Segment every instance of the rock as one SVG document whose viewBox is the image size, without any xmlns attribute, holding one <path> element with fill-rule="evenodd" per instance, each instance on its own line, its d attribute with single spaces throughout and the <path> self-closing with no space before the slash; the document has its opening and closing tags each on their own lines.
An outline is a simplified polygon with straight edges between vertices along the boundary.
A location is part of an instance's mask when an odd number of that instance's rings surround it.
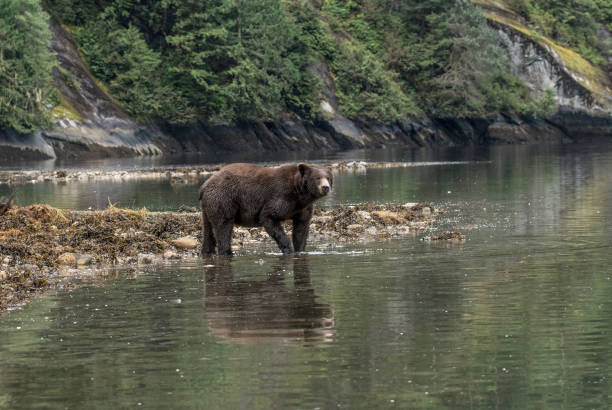
<svg viewBox="0 0 612 410">
<path fill-rule="evenodd" d="M 409 208 L 408 209 L 416 207 L 418 204 L 419 203 L 414 203 L 408 202 L 410 203 L 406 203 L 402 206 L 405 208 Z"/>
<path fill-rule="evenodd" d="M 366 233 L 369 235 L 376 235 L 378 232 L 377 228 L 374 227 L 370 227 L 366 229 Z"/>
<path fill-rule="evenodd" d="M 5 271 L 0 271 L 0 281 L 2 281 L 6 280 L 8 275 L 7 274 Z"/>
<path fill-rule="evenodd" d="M 427 237 L 422 238 L 422 240 L 427 241 L 446 241 L 459 242 L 463 242 L 466 240 L 466 236 L 458 232 L 444 232 L 444 233 L 436 235 L 432 235 Z"/>
<path fill-rule="evenodd" d="M 77 259 L 77 265 L 80 266 L 86 266 L 91 265 L 93 261 L 93 257 L 91 255 L 83 254 L 84 255 L 80 255 Z"/>
<path fill-rule="evenodd" d="M 61 255 L 60 255 L 58 259 L 58 263 L 61 265 L 68 266 L 76 266 L 77 264 L 77 260 L 75 254 L 71 253 L 65 253 Z"/>
<path fill-rule="evenodd" d="M 178 254 L 176 252 L 169 250 L 168 250 L 164 252 L 163 257 L 165 259 L 178 259 L 180 258 Z"/>
<path fill-rule="evenodd" d="M 182 205 L 181 205 L 178 210 L 179 213 L 191 213 L 198 212 L 198 208 L 190 206 Z"/>
<path fill-rule="evenodd" d="M 21 267 L 27 271 L 31 271 L 30 272 L 38 269 L 36 265 L 30 264 L 25 264 Z"/>
<path fill-rule="evenodd" d="M 144 254 L 139 254 L 138 257 L 138 264 L 149 264 L 153 263 L 153 259 L 152 255 Z"/>
<path fill-rule="evenodd" d="M 193 249 L 197 248 L 197 242 L 194 238 L 189 236 L 185 236 L 172 241 L 171 242 L 174 246 L 180 249 Z"/>
<path fill-rule="evenodd" d="M 350 224 L 352 225 L 348 225 L 347 228 L 348 231 L 357 233 L 362 232 L 364 231 L 364 227 L 362 225 L 358 224 Z"/>
<path fill-rule="evenodd" d="M 370 220 L 371 218 L 371 217 L 370 213 L 366 211 L 361 210 L 356 212 L 359 216 L 367 220 Z"/>
<path fill-rule="evenodd" d="M 432 213 L 432 209 L 429 207 L 423 207 L 422 212 L 423 215 L 426 216 L 426 217 L 431 215 Z"/>
</svg>

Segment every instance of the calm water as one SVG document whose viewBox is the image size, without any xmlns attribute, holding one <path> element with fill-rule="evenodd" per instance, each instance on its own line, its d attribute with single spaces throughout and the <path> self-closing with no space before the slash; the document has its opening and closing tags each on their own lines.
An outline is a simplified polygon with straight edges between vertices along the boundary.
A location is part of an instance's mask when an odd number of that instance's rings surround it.
<svg viewBox="0 0 612 410">
<path fill-rule="evenodd" d="M 612 405 L 612 152 L 611 146 L 505 147 L 464 155 L 480 162 L 368 171 L 364 174 L 344 174 L 336 180 L 336 191 L 325 204 L 426 200 L 448 209 L 444 225 L 464 232 L 469 240 L 462 245 L 429 244 L 413 238 L 330 249 L 326 244 L 314 244 L 312 254 L 285 259 L 264 249 L 234 257 L 232 261 L 214 259 L 152 267 L 139 271 L 127 269 L 105 272 L 109 279 L 69 292 L 50 294 L 0 319 L 0 408 L 150 408 L 271 409 L 390 408 L 611 409 Z M 182 202 L 171 186 L 130 183 L 120 185 L 115 200 L 127 201 L 150 197 L 159 210 Z M 57 194 L 37 184 L 18 194 L 57 198 Z M 458 160 L 463 154 L 456 152 L 427 160 Z M 194 187 L 182 186 L 186 203 Z M 97 204 L 74 199 L 79 208 Z"/>
</svg>

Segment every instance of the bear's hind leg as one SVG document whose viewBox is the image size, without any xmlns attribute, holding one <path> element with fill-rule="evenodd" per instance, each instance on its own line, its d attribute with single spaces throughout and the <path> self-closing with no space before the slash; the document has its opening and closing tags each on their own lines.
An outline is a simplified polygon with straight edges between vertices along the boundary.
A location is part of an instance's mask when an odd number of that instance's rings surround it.
<svg viewBox="0 0 612 410">
<path fill-rule="evenodd" d="M 201 255 L 209 255 L 214 254 L 216 245 L 216 241 L 214 235 L 211 223 L 205 213 L 206 212 L 202 212 L 202 244 Z"/>
<path fill-rule="evenodd" d="M 215 230 L 217 246 L 219 255 L 232 255 L 232 251 L 231 246 L 232 237 L 233 223 L 229 222 L 225 222 L 218 225 Z"/>
</svg>

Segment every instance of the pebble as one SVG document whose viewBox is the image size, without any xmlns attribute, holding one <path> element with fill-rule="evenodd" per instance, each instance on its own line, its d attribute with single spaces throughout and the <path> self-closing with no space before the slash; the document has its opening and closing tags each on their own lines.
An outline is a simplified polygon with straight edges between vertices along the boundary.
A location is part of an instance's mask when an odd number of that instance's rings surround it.
<svg viewBox="0 0 612 410">
<path fill-rule="evenodd" d="M 5 271 L 0 271 L 0 281 L 6 280 L 8 275 L 7 274 Z"/>
<path fill-rule="evenodd" d="M 60 265 L 75 266 L 77 265 L 77 260 L 75 254 L 71 253 L 65 253 L 61 255 L 60 255 L 58 259 L 58 262 Z"/>
<path fill-rule="evenodd" d="M 78 257 L 76 263 L 80 266 L 86 266 L 91 265 L 93 261 L 93 257 L 91 255 L 83 254 Z"/>
</svg>

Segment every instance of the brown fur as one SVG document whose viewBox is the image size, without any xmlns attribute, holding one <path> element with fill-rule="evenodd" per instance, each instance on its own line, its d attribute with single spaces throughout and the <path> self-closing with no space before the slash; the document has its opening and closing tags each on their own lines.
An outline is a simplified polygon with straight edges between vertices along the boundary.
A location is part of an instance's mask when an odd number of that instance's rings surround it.
<svg viewBox="0 0 612 410">
<path fill-rule="evenodd" d="M 234 225 L 249 226 L 263 226 L 268 233 L 276 242 L 283 253 L 299 252 L 304 251 L 308 234 L 308 230 L 313 211 L 313 202 L 326 195 L 332 187 L 332 174 L 328 168 L 313 165 L 301 164 L 284 165 L 276 168 L 268 168 L 255 165 L 238 163 L 223 167 L 207 180 L 201 187 L 200 194 L 203 221 L 202 230 L 202 254 L 213 254 L 216 246 L 220 255 L 230 255 L 232 230 Z M 292 245 L 281 226 L 281 221 L 293 220 Z"/>
<path fill-rule="evenodd" d="M 0 201 L 0 215 L 2 215 L 6 213 L 12 206 L 12 201 L 14 197 L 15 194 L 13 192 L 5 203 L 1 203 Z"/>
</svg>

